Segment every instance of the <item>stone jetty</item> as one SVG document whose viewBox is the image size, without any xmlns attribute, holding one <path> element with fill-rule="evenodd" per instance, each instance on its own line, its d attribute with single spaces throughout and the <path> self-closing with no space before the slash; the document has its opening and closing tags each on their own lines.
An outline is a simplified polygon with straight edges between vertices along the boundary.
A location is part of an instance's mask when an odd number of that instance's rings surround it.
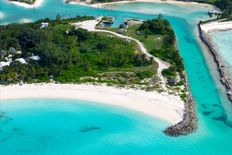
<svg viewBox="0 0 232 155">
<path fill-rule="evenodd" d="M 185 107 L 184 111 L 183 120 L 180 122 L 172 126 L 171 126 L 164 130 L 164 133 L 169 136 L 173 136 L 176 137 L 182 135 L 186 135 L 191 133 L 195 131 L 197 128 L 198 127 L 196 114 L 195 103 L 190 91 L 190 89 L 187 81 L 187 75 L 185 75 L 185 82 L 187 89 L 188 93 L 187 100 L 185 103 Z"/>
<path fill-rule="evenodd" d="M 226 70 L 225 69 L 221 59 L 220 58 L 220 57 L 210 38 L 204 30 L 202 30 L 202 24 L 198 23 L 199 34 L 202 41 L 208 48 L 212 55 L 217 66 L 218 71 L 220 76 L 220 80 L 221 82 L 225 87 L 227 91 L 227 95 L 229 100 L 232 102 L 232 81 L 231 81 L 229 76 Z"/>
</svg>

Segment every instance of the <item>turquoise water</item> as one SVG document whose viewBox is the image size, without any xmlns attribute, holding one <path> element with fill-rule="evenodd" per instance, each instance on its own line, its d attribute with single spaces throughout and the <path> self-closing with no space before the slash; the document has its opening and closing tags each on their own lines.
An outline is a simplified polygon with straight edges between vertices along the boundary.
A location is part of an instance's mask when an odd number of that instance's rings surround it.
<svg viewBox="0 0 232 155">
<path fill-rule="evenodd" d="M 223 60 L 223 62 L 225 62 L 226 69 L 232 73 L 232 60 L 231 62 L 232 54 L 232 30 L 228 31 L 222 31 L 214 32 L 210 33 L 210 34 L 212 38 L 212 40 L 216 46 L 217 50 L 218 48 L 219 54 Z"/>
<path fill-rule="evenodd" d="M 90 155 L 94 154 L 105 155 L 125 155 L 176 154 L 186 154 L 190 155 L 203 154 L 220 154 L 227 155 L 231 154 L 231 139 L 226 135 L 232 131 L 228 128 L 220 127 L 220 134 L 214 134 L 217 129 L 206 130 L 187 136 L 176 138 L 166 136 L 161 132 L 168 124 L 162 121 L 137 113 L 114 107 L 101 105 L 84 101 L 44 99 L 34 100 L 28 99 L 26 100 L 18 100 L 2 101 L 1 110 L 5 112 L 5 117 L 1 119 L 0 134 L 0 151 L 1 155 L 25 155 L 29 154 L 38 155 Z M 199 125 L 203 127 L 204 123 Z"/>
<path fill-rule="evenodd" d="M 111 15 L 115 17 L 116 21 L 115 26 L 119 24 L 125 18 L 150 19 L 156 17 L 158 13 L 163 13 L 167 19 L 171 22 L 177 36 L 179 48 L 185 64 L 190 85 L 191 91 L 196 101 L 197 109 L 197 113 L 199 120 L 199 129 L 193 134 L 176 138 L 168 137 L 162 134 L 162 131 L 168 124 L 160 120 L 156 120 L 142 115 L 120 109 L 104 106 L 100 107 L 93 104 L 87 105 L 79 101 L 63 100 L 27 100 L 3 101 L 4 102 L 10 102 L 1 104 L 2 111 L 5 112 L 8 119 L 7 123 L 1 123 L 1 129 L 0 140 L 3 141 L 0 145 L 0 153 L 5 155 L 18 154 L 76 154 L 80 155 L 85 154 L 129 155 L 166 154 L 184 154 L 193 155 L 197 154 L 216 155 L 220 154 L 227 155 L 232 154 L 232 106 L 227 99 L 219 82 L 213 77 L 218 76 L 209 70 L 210 67 L 197 40 L 197 35 L 195 34 L 196 20 L 206 18 L 207 16 L 207 9 L 203 8 L 191 8 L 187 9 L 168 4 L 133 3 L 113 6 L 114 9 L 118 9 L 119 11 L 101 9 L 97 9 L 76 5 L 68 5 L 63 3 L 62 0 L 47 0 L 43 6 L 37 9 L 26 9 L 11 5 L 0 1 L 0 10 L 3 14 L 3 18 L 0 19 L 2 24 L 13 22 L 19 22 L 23 19 L 35 20 L 44 17 L 54 18 L 58 13 L 63 17 L 68 17 L 78 15 Z M 89 132 L 80 133 L 80 128 L 85 127 L 92 126 L 98 128 Z M 9 138 L 4 138 L 3 133 Z M 73 105 L 72 102 L 79 102 Z M 110 115 L 113 113 L 118 116 Z M 22 131 L 21 136 L 19 131 Z"/>
</svg>

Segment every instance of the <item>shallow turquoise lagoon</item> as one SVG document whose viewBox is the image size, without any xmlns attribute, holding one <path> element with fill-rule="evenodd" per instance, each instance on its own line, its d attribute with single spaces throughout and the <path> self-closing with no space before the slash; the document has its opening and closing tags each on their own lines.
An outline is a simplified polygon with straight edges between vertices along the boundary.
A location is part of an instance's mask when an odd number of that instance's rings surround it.
<svg viewBox="0 0 232 155">
<path fill-rule="evenodd" d="M 195 8 L 187 9 L 183 7 L 167 4 L 134 3 L 130 4 L 116 5 L 108 9 L 96 9 L 84 6 L 64 4 L 62 0 L 47 0 L 42 7 L 35 9 L 28 9 L 22 8 L 0 1 L 0 11 L 2 15 L 0 23 L 20 22 L 24 19 L 34 20 L 47 17 L 54 18 L 58 13 L 63 17 L 69 17 L 77 15 L 110 15 L 115 17 L 116 21 L 115 26 L 121 22 L 126 18 L 149 19 L 156 17 L 158 13 L 163 13 L 167 19 L 171 22 L 177 36 L 179 49 L 184 60 L 185 65 L 191 90 L 196 102 L 199 121 L 199 128 L 196 133 L 183 137 L 173 138 L 163 135 L 162 131 L 168 124 L 162 121 L 139 114 L 120 109 L 106 106 L 98 106 L 94 104 L 90 104 L 86 105 L 79 101 L 63 100 L 26 100 L 4 101 L 2 102 L 10 102 L 1 104 L 1 111 L 5 112 L 8 119 L 4 120 L 5 123 L 1 123 L 0 142 L 0 153 L 6 155 L 23 154 L 79 154 L 121 155 L 174 154 L 185 154 L 192 155 L 201 154 L 212 155 L 217 154 L 228 155 L 232 155 L 232 106 L 226 98 L 225 93 L 218 80 L 214 77 L 218 75 L 209 70 L 210 67 L 197 40 L 197 35 L 195 34 L 196 20 L 200 19 L 207 18 L 207 9 L 203 8 Z M 89 132 L 79 132 L 84 130 Z M 111 9 L 117 9 L 117 11 Z"/>
<path fill-rule="evenodd" d="M 225 63 L 227 70 L 231 72 L 229 73 L 232 73 L 232 30 L 228 31 L 219 31 L 210 33 L 210 34 L 215 45 L 219 52 L 219 54 Z"/>
<path fill-rule="evenodd" d="M 188 136 L 184 136 L 177 138 L 168 137 L 162 134 L 162 130 L 169 125 L 168 123 L 137 113 L 123 109 L 113 107 L 106 105 L 83 101 L 70 100 L 40 99 L 27 99 L 25 100 L 14 100 L 4 101 L 1 105 L 1 109 L 4 113 L 4 117 L 0 121 L 0 151 L 1 155 L 78 155 L 90 155 L 94 154 L 105 155 L 116 155 L 120 154 L 124 155 L 177 154 L 184 154 L 188 155 L 205 154 L 216 155 L 220 154 L 227 155 L 231 154 L 231 140 L 227 134 L 232 132 L 229 128 L 222 127 L 209 130 L 205 130 Z M 220 133 L 214 134 L 220 130 Z M 199 125 L 204 126 L 204 124 Z"/>
</svg>

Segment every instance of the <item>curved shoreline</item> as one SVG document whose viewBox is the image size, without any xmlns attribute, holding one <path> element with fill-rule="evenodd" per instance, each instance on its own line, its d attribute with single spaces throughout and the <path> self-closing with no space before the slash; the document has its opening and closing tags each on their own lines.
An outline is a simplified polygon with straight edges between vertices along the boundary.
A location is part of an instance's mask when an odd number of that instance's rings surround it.
<svg viewBox="0 0 232 155">
<path fill-rule="evenodd" d="M 170 0 L 127 0 L 123 1 L 125 0 L 121 1 L 111 2 L 101 3 L 89 4 L 82 2 L 68 2 L 68 4 L 72 4 L 83 5 L 97 8 L 101 8 L 105 6 L 106 5 L 118 4 L 131 3 L 140 2 L 157 3 L 162 3 L 173 4 L 185 6 L 192 5 L 199 5 L 207 7 L 212 7 L 212 5 L 204 3 L 193 2 L 187 1 Z"/>
<path fill-rule="evenodd" d="M 12 1 L 8 1 L 9 3 L 22 7 L 31 9 L 32 8 L 37 8 L 41 6 L 43 4 L 44 0 L 36 0 L 34 4 L 29 4 L 22 2 Z"/>
<path fill-rule="evenodd" d="M 170 95 L 169 93 L 147 92 L 142 90 L 119 88 L 111 87 L 103 85 L 81 84 L 57 84 L 51 83 L 45 84 L 27 84 L 20 86 L 21 85 L 0 86 L 0 100 L 16 99 L 31 98 L 53 98 L 74 99 L 92 101 L 121 107 L 125 108 L 146 114 L 166 121 L 173 125 L 177 124 L 179 122 L 183 119 L 184 103 L 179 96 Z"/>
<path fill-rule="evenodd" d="M 224 65 L 217 50 L 214 46 L 208 33 L 214 31 L 221 31 L 232 30 L 232 22 L 211 22 L 213 23 L 200 24 L 199 22 L 198 26 L 200 38 L 202 41 L 206 46 L 211 53 L 211 54 L 213 57 L 215 63 L 216 63 L 220 78 L 221 83 L 223 84 L 226 89 L 227 96 L 230 101 L 232 102 L 232 81 L 231 81 L 229 76 L 226 72 L 224 68 Z"/>
</svg>

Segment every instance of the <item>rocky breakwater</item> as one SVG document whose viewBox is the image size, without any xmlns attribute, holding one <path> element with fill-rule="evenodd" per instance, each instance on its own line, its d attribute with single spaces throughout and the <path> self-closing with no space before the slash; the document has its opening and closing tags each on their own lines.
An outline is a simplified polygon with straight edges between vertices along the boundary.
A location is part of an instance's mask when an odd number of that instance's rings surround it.
<svg viewBox="0 0 232 155">
<path fill-rule="evenodd" d="M 200 23 L 198 24 L 199 34 L 202 41 L 208 48 L 212 55 L 217 66 L 218 71 L 220 76 L 220 80 L 223 85 L 224 85 L 227 91 L 227 95 L 229 100 L 232 102 L 232 82 L 230 78 L 230 76 L 225 69 L 225 68 L 222 61 L 219 56 L 217 51 L 212 42 L 210 38 L 207 34 L 207 30 L 208 29 L 204 30 L 204 26 L 208 23 L 204 24 L 200 24 Z M 219 30 L 221 29 L 216 29 Z M 214 30 L 209 30 L 212 31 Z M 223 28 L 222 30 L 224 30 Z"/>
<path fill-rule="evenodd" d="M 177 137 L 177 136 L 190 134 L 190 133 L 194 132 L 197 128 L 198 127 L 196 114 L 195 103 L 193 98 L 190 92 L 188 83 L 187 82 L 187 76 L 185 76 L 185 81 L 188 92 L 187 101 L 185 103 L 185 107 L 184 111 L 183 120 L 180 122 L 176 124 L 165 129 L 164 132 L 166 135 L 171 136 Z"/>
</svg>

